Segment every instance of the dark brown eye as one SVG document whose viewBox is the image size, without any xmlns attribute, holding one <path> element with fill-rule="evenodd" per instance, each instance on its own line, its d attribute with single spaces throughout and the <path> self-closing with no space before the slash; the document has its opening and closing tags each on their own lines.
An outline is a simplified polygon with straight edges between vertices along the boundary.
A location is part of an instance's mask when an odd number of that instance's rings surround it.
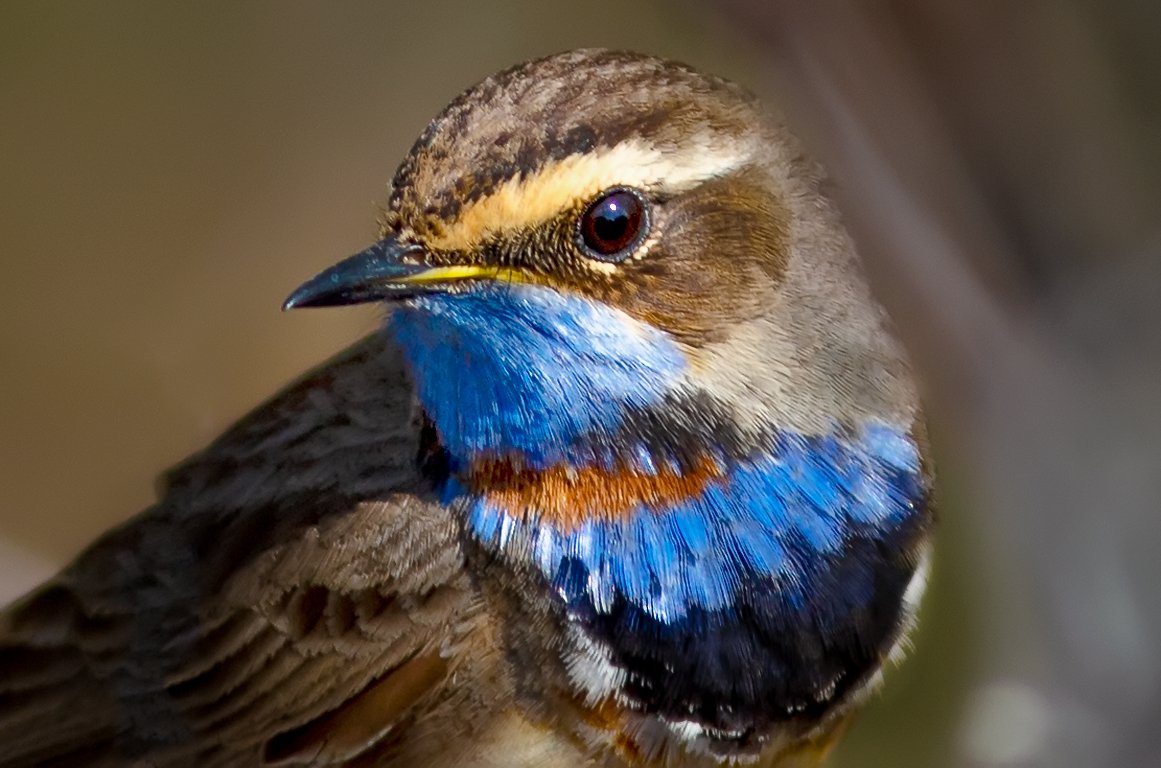
<svg viewBox="0 0 1161 768">
<path fill-rule="evenodd" d="M 645 203 L 637 193 L 631 190 L 620 189 L 604 193 L 588 206 L 578 222 L 579 238 L 584 249 L 591 258 L 612 262 L 622 261 L 630 255 L 643 238 L 648 228 L 648 217 Z"/>
</svg>

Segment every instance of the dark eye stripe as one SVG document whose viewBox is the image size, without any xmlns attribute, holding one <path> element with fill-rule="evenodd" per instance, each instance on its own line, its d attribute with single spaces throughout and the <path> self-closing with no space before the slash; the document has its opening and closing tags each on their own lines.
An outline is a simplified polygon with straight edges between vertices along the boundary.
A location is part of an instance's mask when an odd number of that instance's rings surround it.
<svg viewBox="0 0 1161 768">
<path fill-rule="evenodd" d="M 590 258 L 608 262 L 618 262 L 627 258 L 640 243 L 648 228 L 648 214 L 645 202 L 637 192 L 629 189 L 617 189 L 604 192 L 586 208 L 578 223 L 578 233 L 581 246 Z"/>
</svg>

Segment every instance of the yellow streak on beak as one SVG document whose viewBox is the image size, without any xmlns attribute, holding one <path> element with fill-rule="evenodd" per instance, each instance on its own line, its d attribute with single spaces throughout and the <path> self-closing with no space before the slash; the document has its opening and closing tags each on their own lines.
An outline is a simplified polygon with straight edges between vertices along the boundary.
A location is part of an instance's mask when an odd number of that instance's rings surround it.
<svg viewBox="0 0 1161 768">
<path fill-rule="evenodd" d="M 530 276 L 522 271 L 505 267 L 478 265 L 455 265 L 443 267 L 435 267 L 413 275 L 395 279 L 398 284 L 418 284 L 449 283 L 467 280 L 480 279 L 486 279 L 507 282 L 531 283 Z"/>
</svg>

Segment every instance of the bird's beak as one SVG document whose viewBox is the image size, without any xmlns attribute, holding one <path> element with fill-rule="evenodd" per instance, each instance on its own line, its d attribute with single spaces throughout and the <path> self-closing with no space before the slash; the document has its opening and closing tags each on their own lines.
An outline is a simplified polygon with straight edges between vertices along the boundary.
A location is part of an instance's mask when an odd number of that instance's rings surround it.
<svg viewBox="0 0 1161 768">
<path fill-rule="evenodd" d="M 283 309 L 348 305 L 380 300 L 403 300 L 424 292 L 445 290 L 449 284 L 466 280 L 499 278 L 503 268 L 467 265 L 432 267 L 421 262 L 422 250 L 418 246 L 403 244 L 389 237 L 327 269 L 299 287 L 284 301 Z"/>
</svg>

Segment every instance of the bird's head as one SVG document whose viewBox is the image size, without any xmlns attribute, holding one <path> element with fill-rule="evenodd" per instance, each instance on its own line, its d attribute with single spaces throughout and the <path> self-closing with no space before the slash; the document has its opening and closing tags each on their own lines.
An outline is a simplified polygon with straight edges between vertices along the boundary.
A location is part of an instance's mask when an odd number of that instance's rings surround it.
<svg viewBox="0 0 1161 768">
<path fill-rule="evenodd" d="M 858 428 L 869 417 L 909 423 L 914 401 L 903 358 L 866 289 L 849 243 L 819 189 L 820 173 L 754 99 L 734 85 L 675 64 L 639 55 L 595 50 L 568 53 L 522 65 L 487 79 L 455 99 L 421 136 L 395 176 L 379 243 L 317 276 L 288 298 L 289 307 L 380 301 L 388 307 L 391 331 L 405 349 L 422 402 L 452 457 L 461 461 L 508 460 L 539 469 L 557 464 L 646 467 L 716 460 L 720 453 L 744 453 L 776 427 L 818 433 L 840 426 Z"/>
</svg>

